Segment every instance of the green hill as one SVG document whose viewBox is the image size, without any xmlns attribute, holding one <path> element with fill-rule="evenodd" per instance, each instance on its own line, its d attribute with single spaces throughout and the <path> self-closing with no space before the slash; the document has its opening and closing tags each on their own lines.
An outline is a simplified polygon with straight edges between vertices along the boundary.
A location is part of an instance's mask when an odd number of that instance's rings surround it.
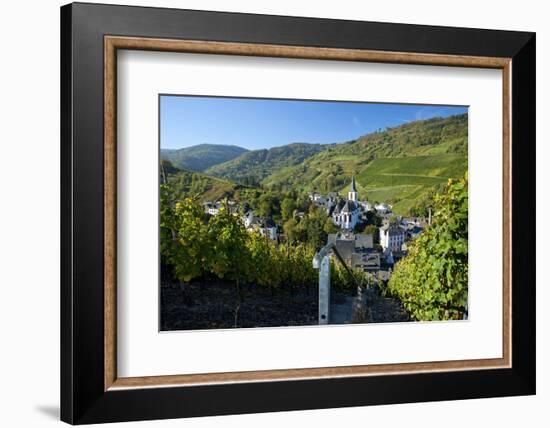
<svg viewBox="0 0 550 428">
<path fill-rule="evenodd" d="M 211 175 L 225 178 L 242 183 L 254 185 L 258 183 L 275 172 L 285 167 L 300 164 L 310 157 L 331 147 L 327 145 L 300 143 L 293 143 L 288 145 L 268 149 L 249 151 L 230 161 L 218 164 L 207 169 L 205 172 Z"/>
<path fill-rule="evenodd" d="M 203 171 L 214 165 L 229 161 L 247 152 L 247 149 L 232 145 L 199 144 L 194 146 L 176 150 L 166 149 L 161 149 L 160 155 L 162 159 L 169 160 L 176 168 L 193 171 Z"/>
<path fill-rule="evenodd" d="M 232 182 L 196 172 L 183 170 L 165 168 L 167 181 L 170 186 L 178 197 L 188 196 L 197 197 L 200 202 L 213 201 L 221 200 L 226 197 L 232 197 L 239 189 L 245 189 L 245 187 Z"/>
<path fill-rule="evenodd" d="M 443 155 L 422 156 L 406 158 L 383 158 L 374 160 L 371 165 L 357 176 L 357 181 L 364 198 L 373 201 L 386 201 L 392 204 L 396 213 L 406 215 L 409 210 L 419 199 L 433 188 L 442 188 L 449 178 L 461 178 L 467 169 L 467 158 L 461 155 L 451 154 L 441 154 Z"/>
<path fill-rule="evenodd" d="M 349 184 L 351 176 L 355 175 L 361 199 L 387 202 L 393 205 L 396 213 L 405 215 L 414 204 L 428 193 L 446 182 L 450 178 L 462 177 L 467 168 L 467 150 L 468 128 L 467 113 L 446 118 L 437 118 L 414 122 L 367 135 L 351 142 L 330 146 L 324 151 L 310 157 L 300 164 L 286 167 L 276 171 L 261 182 L 264 186 L 273 189 L 329 192 L 333 191 L 345 193 Z"/>
<path fill-rule="evenodd" d="M 391 203 L 396 214 L 408 215 L 410 209 L 436 190 L 442 188 L 449 178 L 461 178 L 467 169 L 468 114 L 446 117 L 413 122 L 367 135 L 346 143 L 328 145 L 297 143 L 271 149 L 247 151 L 232 159 L 209 167 L 203 173 L 176 170 L 169 174 L 169 181 L 176 186 L 180 193 L 199 195 L 201 200 L 215 200 L 228 196 L 245 200 L 251 195 L 273 192 L 283 194 L 291 191 L 304 197 L 304 193 L 310 191 L 347 193 L 351 177 L 355 174 L 360 200 Z M 233 148 L 243 150 L 234 146 L 201 145 L 193 147 L 192 154 L 210 152 L 212 147 Z M 163 154 L 172 158 L 178 151 Z M 194 167 L 197 172 L 197 162 Z"/>
</svg>

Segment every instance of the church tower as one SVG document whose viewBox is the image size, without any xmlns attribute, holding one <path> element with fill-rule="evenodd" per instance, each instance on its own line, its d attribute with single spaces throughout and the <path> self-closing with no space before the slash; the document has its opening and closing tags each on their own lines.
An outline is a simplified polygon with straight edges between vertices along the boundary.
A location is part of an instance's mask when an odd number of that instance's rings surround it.
<svg viewBox="0 0 550 428">
<path fill-rule="evenodd" d="M 351 187 L 350 185 L 350 190 L 348 193 L 348 200 L 354 201 L 357 202 L 358 200 L 358 192 L 356 191 L 356 187 L 355 180 L 354 176 L 352 176 Z"/>
</svg>

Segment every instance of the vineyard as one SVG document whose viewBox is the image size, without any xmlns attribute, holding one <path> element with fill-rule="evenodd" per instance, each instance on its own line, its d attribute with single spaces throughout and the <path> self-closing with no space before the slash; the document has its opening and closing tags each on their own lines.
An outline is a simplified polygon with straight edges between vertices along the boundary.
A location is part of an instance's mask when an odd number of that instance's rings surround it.
<svg viewBox="0 0 550 428">
<path fill-rule="evenodd" d="M 319 273 L 313 268 L 312 261 L 318 248 L 307 241 L 273 241 L 259 233 L 246 230 L 238 215 L 223 207 L 217 216 L 208 216 L 198 201 L 190 197 L 178 198 L 169 185 L 161 185 L 161 262 L 164 278 L 181 285 L 176 290 L 163 290 L 163 305 L 175 307 L 176 323 L 195 314 L 196 319 L 189 321 L 190 328 L 215 328 L 243 326 L 271 326 L 316 324 L 317 311 L 316 301 Z M 368 289 L 374 284 L 380 286 L 383 296 L 378 296 L 377 286 L 370 294 L 372 300 L 393 299 L 400 303 L 411 319 L 424 321 L 433 320 L 464 319 L 467 314 L 468 282 L 468 184 L 466 175 L 462 180 L 450 180 L 442 192 L 434 195 L 434 221 L 420 237 L 411 242 L 406 256 L 398 261 L 386 287 L 372 276 L 359 271 L 348 269 L 338 262 L 331 261 L 331 298 L 338 302 L 353 295 L 358 285 Z M 191 306 L 187 307 L 187 313 L 182 313 L 181 306 L 192 294 L 203 309 Z M 391 314 L 381 314 L 376 317 L 382 320 L 392 320 Z M 217 307 L 208 308 L 213 301 Z"/>
<path fill-rule="evenodd" d="M 168 185 L 161 185 L 160 223 L 161 243 L 161 262 L 164 276 L 183 284 L 183 292 L 194 290 L 199 283 L 203 297 L 210 292 L 203 289 L 208 286 L 217 287 L 220 296 L 230 294 L 236 297 L 233 309 L 236 313 L 244 308 L 251 296 L 264 295 L 276 303 L 278 297 L 285 295 L 291 296 L 290 304 L 317 293 L 318 271 L 313 268 L 312 261 L 317 249 L 306 242 L 291 242 L 277 243 L 258 233 L 247 231 L 238 216 L 223 207 L 217 216 L 208 216 L 197 200 L 188 197 L 178 200 Z M 351 271 L 353 276 L 342 265 L 332 262 L 331 285 L 335 293 L 350 294 L 360 285 L 367 287 L 372 280 L 359 271 Z M 233 288 L 232 292 L 228 292 L 227 287 Z M 211 328 L 219 327 L 215 322 Z"/>
<path fill-rule="evenodd" d="M 335 323 L 353 322 L 346 308 L 355 305 L 349 301 L 367 289 L 368 299 L 365 322 L 452 320 L 467 318 L 468 281 L 468 197 L 467 166 L 468 117 L 466 113 L 453 116 L 416 121 L 376 131 L 353 140 L 337 144 L 294 143 L 279 147 L 251 150 L 229 145 L 201 144 L 174 150 L 161 149 L 160 226 L 161 291 L 161 328 L 166 330 L 298 325 L 317 324 L 320 273 L 312 264 L 315 254 L 331 241 L 330 304 L 341 309 L 338 316 L 326 318 Z M 339 223 L 337 209 L 343 209 L 347 200 L 351 176 L 359 194 L 358 220 L 348 227 Z M 337 240 L 346 257 L 335 257 Z M 390 212 L 376 206 L 390 206 Z M 395 242 L 390 245 L 390 231 Z M 385 242 L 380 236 L 387 233 Z"/>
<path fill-rule="evenodd" d="M 435 320 L 463 319 L 467 314 L 468 290 L 468 182 L 466 174 L 463 180 L 449 180 L 444 192 L 435 196 L 435 211 L 433 224 L 418 238 L 412 242 L 408 255 L 397 264 L 388 285 L 388 292 L 401 300 L 414 319 L 426 321 Z"/>
</svg>

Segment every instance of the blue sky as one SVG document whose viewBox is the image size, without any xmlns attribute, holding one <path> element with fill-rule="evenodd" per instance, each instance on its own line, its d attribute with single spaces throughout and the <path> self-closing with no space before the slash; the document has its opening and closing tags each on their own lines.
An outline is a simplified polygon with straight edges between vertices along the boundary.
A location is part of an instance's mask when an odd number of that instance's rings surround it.
<svg viewBox="0 0 550 428">
<path fill-rule="evenodd" d="M 468 107 L 345 102 L 262 99 L 162 95 L 160 101 L 161 139 L 161 148 L 176 149 L 204 143 L 236 145 L 249 149 L 259 149 L 280 146 L 295 142 L 320 143 L 341 143 L 377 130 L 395 126 L 411 121 L 439 116 L 443 117 L 466 112 Z"/>
</svg>

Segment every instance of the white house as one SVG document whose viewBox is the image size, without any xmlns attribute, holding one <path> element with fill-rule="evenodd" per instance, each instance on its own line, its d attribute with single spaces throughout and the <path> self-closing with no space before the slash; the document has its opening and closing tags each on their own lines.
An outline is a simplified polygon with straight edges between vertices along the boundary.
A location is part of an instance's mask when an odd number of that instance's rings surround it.
<svg viewBox="0 0 550 428">
<path fill-rule="evenodd" d="M 318 193 L 314 192 L 309 194 L 309 199 L 317 205 L 325 205 L 327 201 L 325 197 Z"/>
<path fill-rule="evenodd" d="M 380 203 L 376 205 L 375 204 L 375 208 L 378 213 L 382 214 L 386 214 L 390 212 L 391 212 L 392 207 L 389 205 L 385 203 Z"/>
<path fill-rule="evenodd" d="M 278 230 L 276 224 L 270 219 L 262 217 L 255 217 L 252 211 L 249 211 L 246 215 L 241 218 L 247 230 L 253 232 L 257 232 L 263 236 L 265 236 L 272 240 L 276 240 L 278 236 Z"/>
<path fill-rule="evenodd" d="M 244 225 L 246 229 L 250 228 L 252 223 L 254 219 L 254 214 L 252 210 L 250 210 L 241 217 L 243 218 L 241 218 Z"/>
<path fill-rule="evenodd" d="M 213 216 L 215 216 L 219 214 L 220 209 L 223 205 L 219 202 L 207 202 L 203 204 L 205 212 Z"/>
<path fill-rule="evenodd" d="M 362 207 L 364 211 L 371 211 L 373 208 L 372 204 L 367 201 L 361 201 L 360 204 Z"/>
<path fill-rule="evenodd" d="M 399 226 L 395 224 L 386 224 L 380 228 L 380 244 L 384 250 L 389 249 L 392 251 L 401 251 L 402 246 L 405 240 L 405 231 Z"/>
<path fill-rule="evenodd" d="M 270 240 L 277 240 L 277 227 L 275 226 L 264 226 L 266 227 L 262 227 L 258 228 L 259 233 L 263 236 L 267 236 Z"/>
<path fill-rule="evenodd" d="M 203 205 L 205 212 L 210 215 L 215 216 L 219 214 L 222 208 L 226 209 L 226 211 L 235 215 L 237 213 L 238 207 L 235 201 L 227 199 L 223 201 L 209 202 L 205 202 Z"/>
<path fill-rule="evenodd" d="M 267 237 L 271 240 L 277 240 L 277 227 L 274 222 L 270 219 L 260 217 L 256 217 L 252 223 L 252 229 L 258 232 L 263 236 Z"/>
</svg>

